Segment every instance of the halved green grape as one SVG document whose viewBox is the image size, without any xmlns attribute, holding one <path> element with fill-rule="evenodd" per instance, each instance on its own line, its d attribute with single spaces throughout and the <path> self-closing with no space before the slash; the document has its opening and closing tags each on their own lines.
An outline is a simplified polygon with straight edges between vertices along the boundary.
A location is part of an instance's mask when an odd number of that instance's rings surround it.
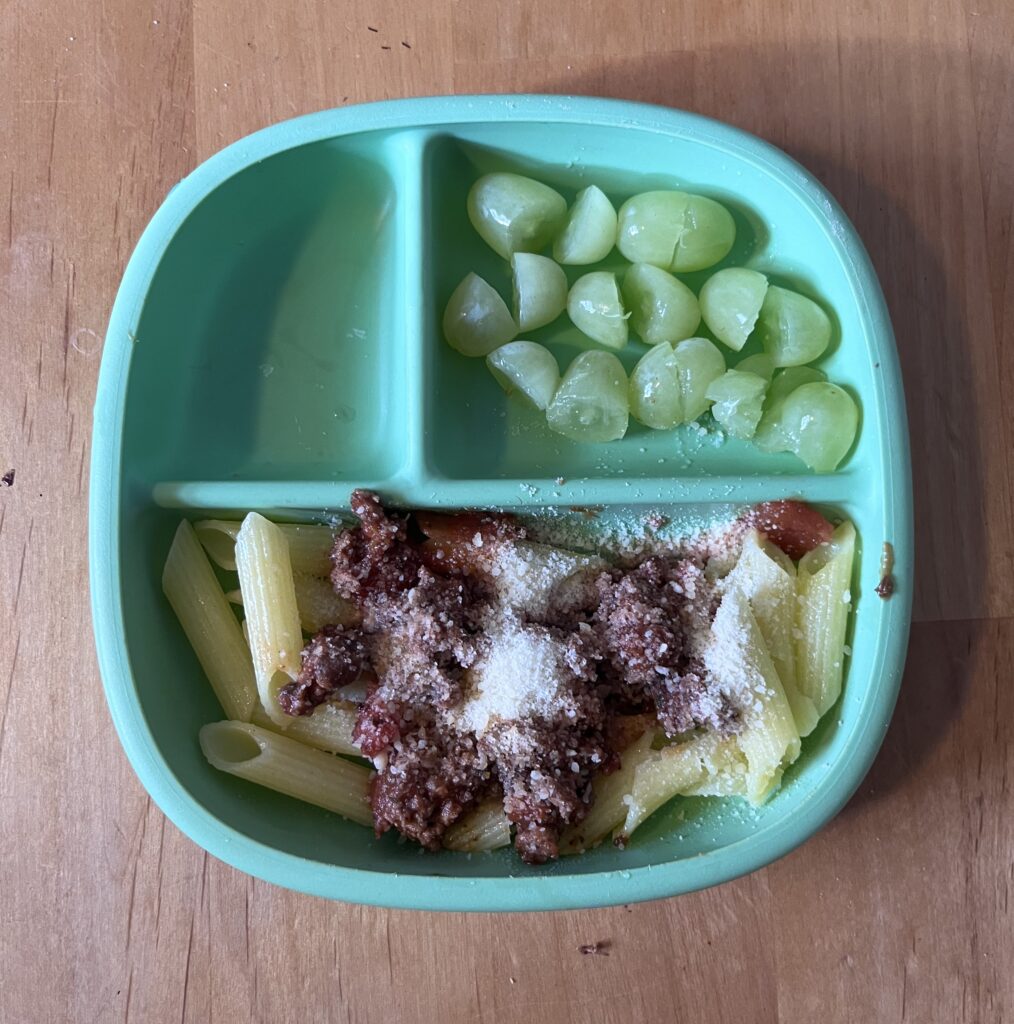
<svg viewBox="0 0 1014 1024">
<path fill-rule="evenodd" d="M 490 353 L 486 358 L 487 365 L 495 378 L 507 394 L 517 393 L 540 410 L 545 410 L 554 397 L 560 382 L 559 366 L 553 354 L 544 346 L 528 340 L 517 340 L 504 345 Z"/>
<path fill-rule="evenodd" d="M 818 369 L 803 366 L 787 368 L 779 371 L 773 378 L 767 393 L 761 418 L 753 439 L 755 446 L 766 452 L 777 452 L 791 450 L 791 445 L 783 426 L 784 401 L 798 387 L 802 385 L 826 380 L 826 375 Z"/>
<path fill-rule="evenodd" d="M 580 353 L 566 370 L 562 381 L 547 409 L 547 423 L 552 430 L 576 441 L 605 442 L 623 437 L 627 429 L 629 413 L 628 382 L 623 366 L 614 354 L 597 350 Z"/>
<path fill-rule="evenodd" d="M 568 314 L 575 326 L 590 338 L 610 348 L 619 349 L 627 345 L 628 335 L 627 313 L 624 309 L 615 275 L 609 272 L 599 271 L 586 274 L 577 280 L 571 288 L 567 303 Z"/>
<path fill-rule="evenodd" d="M 831 322 L 824 310 L 812 300 L 798 293 L 772 285 L 767 291 L 759 313 L 758 332 L 764 348 L 772 357 L 777 367 L 804 365 L 816 359 L 826 350 L 831 338 Z"/>
<path fill-rule="evenodd" d="M 774 372 L 774 364 L 772 358 L 765 352 L 747 357 L 736 364 L 735 369 L 744 372 L 752 372 L 770 382 Z"/>
<path fill-rule="evenodd" d="M 760 419 L 767 382 L 757 374 L 730 369 L 710 385 L 706 393 L 713 403 L 711 410 L 716 421 L 733 437 L 748 439 L 752 437 Z"/>
<path fill-rule="evenodd" d="M 469 357 L 483 356 L 514 338 L 517 333 L 517 327 L 504 301 L 490 284 L 474 273 L 469 273 L 454 291 L 446 307 L 443 319 L 443 327 L 446 340 L 456 350 Z"/>
<path fill-rule="evenodd" d="M 674 346 L 674 358 L 677 365 L 683 404 L 682 412 L 684 422 L 691 422 L 706 412 L 711 403 L 707 395 L 708 387 L 725 373 L 726 367 L 724 358 L 720 350 L 708 339 L 696 337 L 687 339 Z"/>
<path fill-rule="evenodd" d="M 783 410 L 783 428 L 794 452 L 807 466 L 818 472 L 828 472 L 836 468 L 853 444 L 858 424 L 858 409 L 851 397 L 839 386 L 826 381 L 804 384 L 793 390 L 785 400 Z"/>
<path fill-rule="evenodd" d="M 566 214 L 566 202 L 560 194 L 548 186 L 525 176 L 509 173 L 494 173 L 485 175 L 476 181 L 469 192 L 467 202 L 468 216 L 476 231 L 493 250 L 507 260 L 514 252 L 537 252 L 546 247 L 558 232 Z"/>
<path fill-rule="evenodd" d="M 706 197 L 690 194 L 684 215 L 683 227 L 669 268 L 677 272 L 691 272 L 712 266 L 728 255 L 735 241 L 735 224 L 729 211 L 722 205 Z"/>
<path fill-rule="evenodd" d="M 737 352 L 744 346 L 757 321 L 768 287 L 767 278 L 759 272 L 743 268 L 728 268 L 717 272 L 707 280 L 701 289 L 699 298 L 701 313 L 706 324 L 718 339 Z"/>
<path fill-rule="evenodd" d="M 643 424 L 654 429 L 669 429 L 684 421 L 682 393 L 679 378 L 679 368 L 670 342 L 662 342 L 651 348 L 638 362 L 630 375 L 629 390 L 630 414 Z"/>
<path fill-rule="evenodd" d="M 655 345 L 641 359 L 632 372 L 630 380 L 630 398 L 631 414 L 642 423 L 656 429 L 665 429 L 697 419 L 710 405 L 706 392 L 711 383 L 725 372 L 724 358 L 716 346 L 705 338 L 689 338 L 675 345 L 665 342 Z"/>
<path fill-rule="evenodd" d="M 684 228 L 684 220 L 690 196 L 684 192 L 672 190 L 647 192 L 635 196 L 623 203 L 618 214 L 617 245 L 622 255 L 633 263 L 648 263 L 667 270 L 672 266 L 675 251 Z"/>
<path fill-rule="evenodd" d="M 593 185 L 579 192 L 568 214 L 564 227 L 554 243 L 553 256 L 559 263 L 569 265 L 586 265 L 598 262 L 607 256 L 615 244 L 617 229 L 617 216 L 615 208 L 602 190 Z"/>
<path fill-rule="evenodd" d="M 630 325 L 645 343 L 652 345 L 667 341 L 675 342 L 692 336 L 700 322 L 700 312 L 697 298 L 689 288 L 666 271 L 646 262 L 630 266 L 624 277 L 622 289 L 623 298 L 630 315 Z"/>
<path fill-rule="evenodd" d="M 511 258 L 514 301 L 514 315 L 519 331 L 533 330 L 554 321 L 566 309 L 568 290 L 568 285 L 565 273 L 554 261 L 544 256 L 528 253 L 515 253 Z"/>
</svg>

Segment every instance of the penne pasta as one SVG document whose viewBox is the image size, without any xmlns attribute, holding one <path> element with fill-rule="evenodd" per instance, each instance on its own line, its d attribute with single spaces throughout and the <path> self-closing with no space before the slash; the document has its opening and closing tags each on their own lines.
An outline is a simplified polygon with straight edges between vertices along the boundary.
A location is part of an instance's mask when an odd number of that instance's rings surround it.
<svg viewBox="0 0 1014 1024">
<path fill-rule="evenodd" d="M 719 775 L 736 762 L 737 750 L 734 739 L 706 733 L 656 751 L 652 751 L 637 765 L 624 819 L 614 832 L 614 841 L 623 846 L 638 826 L 652 814 L 675 796 L 683 794 L 702 784 L 710 778 Z"/>
<path fill-rule="evenodd" d="M 483 852 L 509 846 L 511 842 L 511 825 L 504 810 L 502 800 L 498 799 L 491 799 L 479 805 L 448 829 L 443 838 L 444 848 L 459 852 Z"/>
<path fill-rule="evenodd" d="M 797 600 L 796 569 L 789 557 L 754 530 L 750 530 L 745 536 L 741 554 L 735 566 L 724 582 L 725 589 L 737 589 L 748 601 L 776 669 L 800 735 L 805 737 L 814 729 L 819 717 L 811 698 L 800 691 L 796 682 L 794 633 L 796 629 Z"/>
<path fill-rule="evenodd" d="M 290 738 L 249 723 L 223 721 L 206 725 L 200 730 L 199 739 L 203 754 L 213 767 L 276 791 L 334 812 L 363 825 L 373 825 L 373 818 L 369 803 L 370 769 L 310 747 Z"/>
<path fill-rule="evenodd" d="M 336 595 L 330 579 L 295 570 L 294 581 L 296 601 L 302 627 L 305 632 L 311 635 L 317 632 L 326 625 L 349 625 L 358 621 L 358 612 L 354 604 Z"/>
<path fill-rule="evenodd" d="M 179 525 L 166 561 L 162 578 L 163 589 L 225 713 L 231 718 L 243 721 L 249 720 L 258 698 L 251 655 L 242 635 L 241 628 L 190 523 L 184 520 Z"/>
<path fill-rule="evenodd" d="M 763 802 L 779 782 L 783 767 L 797 759 L 800 749 L 800 739 L 793 715 L 762 634 L 748 602 L 738 590 L 732 589 L 726 592 L 716 613 L 712 628 L 712 644 L 705 650 L 704 663 L 718 680 L 725 680 L 728 691 L 737 697 L 742 718 L 742 729 L 735 739 L 747 762 L 746 795 L 754 803 Z"/>
<path fill-rule="evenodd" d="M 851 584 L 856 532 L 850 522 L 845 522 L 836 529 L 830 541 L 807 554 L 799 563 L 796 656 L 798 683 L 801 692 L 812 700 L 818 714 L 822 715 L 838 700 L 842 686 L 845 638 L 851 602 Z"/>
<path fill-rule="evenodd" d="M 244 520 L 237 537 L 235 554 L 258 691 L 263 709 L 279 726 L 286 727 L 292 721 L 278 705 L 278 695 L 281 689 L 298 676 L 303 643 L 287 540 L 279 528 L 257 513 L 250 513 Z"/>
<path fill-rule="evenodd" d="M 329 576 L 331 569 L 330 553 L 338 528 L 317 524 L 277 524 L 288 542 L 293 571 L 318 576 Z M 193 525 L 197 535 L 209 556 L 221 568 L 232 571 L 236 570 L 235 544 L 242 522 L 229 520 L 203 520 Z"/>
<path fill-rule="evenodd" d="M 657 755 L 651 748 L 654 730 L 650 730 L 626 747 L 622 754 L 620 767 L 610 774 L 597 776 L 592 783 L 593 801 L 586 817 L 580 822 L 567 828 L 561 836 L 559 847 L 561 855 L 577 854 L 598 844 L 625 820 L 636 771 L 645 760 Z"/>
<path fill-rule="evenodd" d="M 328 579 L 294 572 L 295 597 L 302 630 L 305 634 L 313 635 L 327 625 L 348 625 L 357 622 L 358 613 L 354 605 L 338 596 Z M 237 589 L 228 592 L 226 596 L 231 603 L 242 606 L 243 602 L 241 590 Z"/>
<path fill-rule="evenodd" d="M 308 745 L 328 752 L 356 756 L 362 756 L 358 746 L 352 739 L 357 715 L 354 705 L 342 702 L 328 701 L 317 707 L 312 714 L 304 716 L 287 716 L 284 735 Z M 251 721 L 257 726 L 277 732 L 284 728 L 277 723 L 259 705 L 254 709 Z"/>
</svg>

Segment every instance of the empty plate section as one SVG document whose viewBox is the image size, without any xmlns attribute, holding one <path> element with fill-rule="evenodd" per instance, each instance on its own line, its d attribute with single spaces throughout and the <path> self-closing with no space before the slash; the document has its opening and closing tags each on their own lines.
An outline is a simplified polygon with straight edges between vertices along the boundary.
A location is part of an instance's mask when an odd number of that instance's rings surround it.
<svg viewBox="0 0 1014 1024">
<path fill-rule="evenodd" d="M 399 299 L 403 273 L 399 150 L 392 137 L 376 133 L 322 141 L 283 152 L 248 167 L 219 185 L 196 206 L 167 245 L 135 331 L 124 427 L 124 461 L 144 482 L 171 479 L 276 479 L 382 477 L 396 471 L 402 457 L 406 381 L 405 310 Z"/>
<path fill-rule="evenodd" d="M 466 199 L 470 186 L 482 174 L 498 169 L 528 174 L 557 188 L 570 202 L 578 189 L 594 183 L 605 189 L 616 206 L 631 195 L 649 189 L 680 187 L 711 196 L 729 207 L 737 223 L 737 241 L 730 255 L 713 269 L 680 276 L 695 292 L 716 268 L 749 265 L 771 273 L 773 281 L 817 296 L 826 307 L 854 310 L 848 323 L 838 322 L 862 348 L 865 325 L 851 290 L 842 247 L 830 233 L 826 212 L 801 205 L 803 195 L 755 161 L 687 139 L 615 126 L 516 123 L 467 126 L 431 139 L 424 157 L 424 236 L 427 244 L 426 331 L 424 415 L 426 455 L 434 472 L 447 478 L 668 477 L 684 478 L 806 472 L 793 455 L 761 455 L 750 445 L 692 425 L 672 431 L 653 431 L 633 421 L 624 440 L 601 445 L 577 444 L 548 430 L 544 415 L 513 398 L 508 401 L 479 359 L 469 359 L 452 350 L 443 339 L 441 320 L 449 295 L 470 270 L 487 279 L 511 305 L 510 267 L 481 240 L 468 221 Z M 526 336 L 549 346 L 564 369 L 582 348 L 599 346 L 581 337 L 565 315 Z M 843 375 L 834 356 L 823 361 L 832 377 L 861 390 L 870 371 L 860 360 L 842 361 Z M 589 270 L 624 271 L 627 265 L 615 250 L 601 265 L 565 268 L 570 284 Z M 633 339 L 618 355 L 629 372 L 648 348 Z M 721 347 L 729 366 L 760 349 L 754 341 L 740 354 Z M 703 322 L 696 333 L 711 336 Z"/>
</svg>

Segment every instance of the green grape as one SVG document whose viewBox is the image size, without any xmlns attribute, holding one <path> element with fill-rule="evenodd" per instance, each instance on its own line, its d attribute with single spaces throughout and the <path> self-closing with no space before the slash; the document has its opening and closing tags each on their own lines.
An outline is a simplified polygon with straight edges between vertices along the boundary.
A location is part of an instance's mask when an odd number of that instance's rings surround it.
<svg viewBox="0 0 1014 1024">
<path fill-rule="evenodd" d="M 474 228 L 493 250 L 507 260 L 514 252 L 537 252 L 546 247 L 556 235 L 566 214 L 566 203 L 562 196 L 550 187 L 532 179 L 512 173 L 491 173 L 478 179 L 469 192 L 467 202 L 468 215 Z"/>
<path fill-rule="evenodd" d="M 841 388 L 829 382 L 815 382 L 801 385 L 791 392 L 785 400 L 783 410 L 783 428 L 793 451 L 810 468 L 818 472 L 828 472 L 836 468 L 851 447 L 855 438 L 858 422 L 858 409 L 852 398 Z"/>
<path fill-rule="evenodd" d="M 514 315 L 519 331 L 533 330 L 554 321 L 566 309 L 568 285 L 565 273 L 554 261 L 544 256 L 527 253 L 515 253 L 511 258 L 514 301 Z"/>
<path fill-rule="evenodd" d="M 664 269 L 670 269 L 683 227 L 689 196 L 682 191 L 653 191 L 636 195 L 622 204 L 618 214 L 617 245 L 622 255 L 633 263 L 648 263 Z"/>
<path fill-rule="evenodd" d="M 670 269 L 677 272 L 690 272 L 707 268 L 719 262 L 730 252 L 735 240 L 735 224 L 729 211 L 719 203 L 705 197 L 691 194 L 688 198 L 682 229 L 673 256 Z"/>
<path fill-rule="evenodd" d="M 763 274 L 744 268 L 728 268 L 717 272 L 704 283 L 699 298 L 701 311 L 704 321 L 717 338 L 735 351 L 742 349 L 755 325 L 768 289 L 767 279 Z"/>
<path fill-rule="evenodd" d="M 735 369 L 744 372 L 750 372 L 762 377 L 766 380 L 771 382 L 774 371 L 774 366 L 772 358 L 765 353 L 760 353 L 741 360 L 736 364 Z"/>
<path fill-rule="evenodd" d="M 516 340 L 500 347 L 486 357 L 486 363 L 492 374 L 507 394 L 517 393 L 541 410 L 545 410 L 553 398 L 560 383 L 560 373 L 556 359 L 548 349 L 532 341 Z"/>
<path fill-rule="evenodd" d="M 627 314 L 624 309 L 615 275 L 609 272 L 599 271 L 586 274 L 576 281 L 570 291 L 567 303 L 568 314 L 575 326 L 590 338 L 610 348 L 619 349 L 624 347 L 628 340 Z"/>
<path fill-rule="evenodd" d="M 705 338 L 690 338 L 673 345 L 666 342 L 653 346 L 635 366 L 630 378 L 630 402 L 632 415 L 647 426 L 657 429 L 665 429 L 697 419 L 711 405 L 706 393 L 711 383 L 725 372 L 724 358 L 716 346 Z"/>
<path fill-rule="evenodd" d="M 773 378 L 765 399 L 762 416 L 753 439 L 755 446 L 766 452 L 777 452 L 791 450 L 792 445 L 784 430 L 783 417 L 785 400 L 793 390 L 802 385 L 826 380 L 826 375 L 817 369 L 810 367 L 791 367 L 779 371 Z"/>
<path fill-rule="evenodd" d="M 443 319 L 443 326 L 445 337 L 450 346 L 466 356 L 483 356 L 514 338 L 517 333 L 517 328 L 504 301 L 492 286 L 476 274 L 470 272 L 454 291 L 446 307 Z"/>
<path fill-rule="evenodd" d="M 665 341 L 674 342 L 692 336 L 700 322 L 700 312 L 696 296 L 689 288 L 666 271 L 647 263 L 640 263 L 630 267 L 624 276 L 622 292 L 626 306 L 630 311 L 630 324 L 644 342 L 652 346 Z"/>
<path fill-rule="evenodd" d="M 634 263 L 647 263 L 671 271 L 686 272 L 710 267 L 727 255 L 735 241 L 735 226 L 732 217 L 724 207 L 708 198 L 675 190 L 646 192 L 633 197 L 621 206 L 618 216 L 617 244 L 623 256 Z"/>
<path fill-rule="evenodd" d="M 615 244 L 617 229 L 617 213 L 608 197 L 597 186 L 591 186 L 579 192 L 567 216 L 566 222 L 553 247 L 553 256 L 559 263 L 569 265 L 586 265 L 598 262 L 607 256 Z"/>
<path fill-rule="evenodd" d="M 733 369 L 727 371 L 707 388 L 706 395 L 713 403 L 711 411 L 715 419 L 731 436 L 743 439 L 752 438 L 760 419 L 767 382 L 756 374 Z"/>
<path fill-rule="evenodd" d="M 595 350 L 580 353 L 567 369 L 552 401 L 547 408 L 547 423 L 552 430 L 576 441 L 605 442 L 623 437 L 627 430 L 629 412 L 628 381 L 622 365 L 615 355 L 603 351 Z"/>
<path fill-rule="evenodd" d="M 759 315 L 758 332 L 765 350 L 772 356 L 775 366 L 781 367 L 802 365 L 817 359 L 827 348 L 831 338 L 831 322 L 824 310 L 810 299 L 800 294 L 772 285 L 767 291 Z"/>
<path fill-rule="evenodd" d="M 711 404 L 707 394 L 708 387 L 726 372 L 725 360 L 720 350 L 708 339 L 697 337 L 687 339 L 674 346 L 674 357 L 678 370 L 683 406 L 683 418 L 685 422 L 691 422 L 701 416 Z"/>
<path fill-rule="evenodd" d="M 669 429 L 684 421 L 682 395 L 679 378 L 679 368 L 670 342 L 662 342 L 651 348 L 638 362 L 631 373 L 629 385 L 630 415 L 645 425 L 654 429 Z"/>
</svg>

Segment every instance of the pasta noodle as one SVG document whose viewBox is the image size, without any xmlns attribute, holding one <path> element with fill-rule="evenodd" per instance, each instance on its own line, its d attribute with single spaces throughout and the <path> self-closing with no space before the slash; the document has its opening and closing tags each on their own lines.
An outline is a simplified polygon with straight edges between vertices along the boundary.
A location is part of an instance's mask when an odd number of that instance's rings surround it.
<svg viewBox="0 0 1014 1024">
<path fill-rule="evenodd" d="M 331 571 L 330 554 L 337 530 L 329 526 L 314 524 L 278 524 L 289 544 L 290 560 L 294 572 L 326 577 Z M 203 520 L 193 525 L 198 537 L 213 561 L 225 570 L 236 571 L 235 544 L 242 522 L 226 520 Z"/>
<path fill-rule="evenodd" d="M 184 520 L 177 529 L 163 572 L 162 583 L 163 589 L 225 713 L 232 718 L 243 721 L 249 720 L 257 699 L 253 665 L 238 622 L 190 523 Z"/>
<path fill-rule="evenodd" d="M 352 704 L 329 701 L 317 707 L 311 715 L 288 717 L 284 730 L 285 735 L 306 744 L 328 752 L 356 756 L 361 756 L 361 752 L 353 740 L 353 732 L 356 720 L 356 711 Z M 268 715 L 259 705 L 254 710 L 251 721 L 258 726 L 277 732 L 283 728 Z"/>
<path fill-rule="evenodd" d="M 855 530 L 851 523 L 845 522 L 836 529 L 830 541 L 805 555 L 800 562 L 798 575 L 799 603 L 797 621 L 796 663 L 800 691 L 812 700 L 818 714 L 823 715 L 837 700 L 841 691 L 845 650 L 845 637 L 851 601 L 850 591 L 855 543 Z"/>
<path fill-rule="evenodd" d="M 620 847 L 656 811 L 675 797 L 741 797 L 760 805 L 779 785 L 784 769 L 800 755 L 801 741 L 841 694 L 856 534 L 848 521 L 796 564 L 755 529 L 742 534 L 741 550 L 712 560 L 700 631 L 688 634 L 712 703 L 701 719 L 720 714 L 727 697 L 739 711 L 738 732 L 696 731 L 667 741 L 653 712 L 609 717 L 610 749 L 623 749 L 618 770 L 593 776 L 586 818 L 564 830 L 557 845 L 560 855 L 578 854 L 611 837 Z M 228 718 L 201 728 L 200 746 L 208 762 L 217 769 L 337 813 L 368 826 L 374 821 L 370 798 L 372 770 L 364 762 L 354 737 L 360 697 L 371 693 L 377 677 L 368 661 L 356 683 L 341 686 L 309 715 L 284 714 L 278 693 L 300 675 L 304 633 L 312 635 L 328 625 L 361 626 L 358 607 L 336 596 L 329 578 L 335 529 L 321 525 L 276 525 L 254 512 L 241 520 L 181 521 L 162 572 L 164 590 Z M 606 562 L 520 541 L 496 562 L 498 598 L 507 606 L 537 615 L 552 599 L 564 601 Z M 499 797 L 478 804 L 444 832 L 442 843 L 447 850 L 478 853 L 511 845 L 513 827 Z M 510 683 L 532 670 L 522 651 L 498 685 L 513 700 Z M 238 573 L 240 589 L 225 593 L 211 562 Z M 229 602 L 243 606 L 245 618 L 240 622 Z M 567 558 L 581 562 L 567 575 L 564 570 Z M 722 597 L 715 612 L 711 594 Z"/>
<path fill-rule="evenodd" d="M 816 725 L 819 716 L 810 697 L 800 692 L 796 680 L 794 638 L 797 607 L 796 568 L 782 551 L 766 540 L 754 529 L 746 534 L 740 559 L 725 581 L 726 589 L 736 588 L 748 601 L 765 642 L 791 708 L 798 732 L 802 736 L 808 735 Z"/>
<path fill-rule="evenodd" d="M 225 721 L 205 725 L 200 731 L 199 738 L 202 751 L 210 764 L 220 770 L 339 814 L 362 825 L 372 825 L 373 818 L 368 799 L 370 770 L 339 757 L 314 749 L 287 737 L 249 723 Z"/>
<path fill-rule="evenodd" d="M 614 840 L 623 845 L 637 827 L 664 804 L 674 797 L 684 793 L 725 771 L 736 759 L 736 745 L 733 739 L 720 737 L 712 733 L 706 733 L 656 751 L 652 751 L 637 765 L 624 818 L 614 833 Z"/>
<path fill-rule="evenodd" d="M 783 766 L 795 760 L 800 750 L 800 738 L 793 715 L 761 631 L 746 599 L 735 588 L 727 591 L 716 613 L 712 631 L 726 639 L 726 649 L 719 658 L 714 644 L 705 651 L 704 662 L 718 680 L 727 679 L 729 691 L 740 693 L 743 729 L 735 738 L 747 761 L 746 795 L 754 803 L 763 802 L 780 780 Z"/>
<path fill-rule="evenodd" d="M 287 540 L 279 528 L 257 513 L 250 513 L 244 520 L 237 537 L 235 552 L 257 686 L 263 708 L 269 717 L 284 728 L 293 720 L 283 712 L 278 702 L 279 691 L 298 676 L 303 643 Z"/>
<path fill-rule="evenodd" d="M 313 635 L 327 625 L 339 624 L 347 625 L 356 621 L 356 613 L 353 605 L 337 595 L 328 579 L 303 573 L 294 573 L 293 579 L 296 602 L 302 630 L 305 634 Z M 230 602 L 242 606 L 243 600 L 241 591 L 237 589 L 228 592 L 226 596 Z"/>
<path fill-rule="evenodd" d="M 580 822 L 569 827 L 562 835 L 559 846 L 561 855 L 577 854 L 598 844 L 627 818 L 628 806 L 636 770 L 648 759 L 658 755 L 651 748 L 654 730 L 646 732 L 622 751 L 620 768 L 607 775 L 601 775 L 592 780 L 593 802 L 586 817 Z"/>
<path fill-rule="evenodd" d="M 511 827 L 501 800 L 493 799 L 481 804 L 448 829 L 443 838 L 444 848 L 460 852 L 480 852 L 492 850 L 511 845 Z"/>
</svg>

